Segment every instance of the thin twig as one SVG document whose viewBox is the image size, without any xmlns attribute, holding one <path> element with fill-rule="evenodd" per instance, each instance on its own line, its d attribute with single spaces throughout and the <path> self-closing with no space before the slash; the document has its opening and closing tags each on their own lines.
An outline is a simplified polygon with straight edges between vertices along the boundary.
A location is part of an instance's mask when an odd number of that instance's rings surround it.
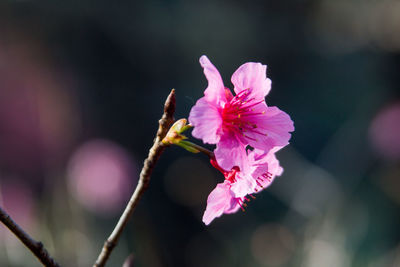
<svg viewBox="0 0 400 267">
<path fill-rule="evenodd" d="M 137 186 L 117 224 L 111 234 L 105 242 L 101 252 L 93 266 L 96 267 L 100 267 L 104 266 L 110 255 L 113 249 L 117 244 L 121 234 L 134 210 L 149 184 L 151 174 L 160 156 L 166 147 L 161 141 L 167 133 L 174 120 L 173 115 L 175 111 L 175 90 L 173 89 L 166 100 L 164 108 L 164 113 L 159 122 L 159 127 L 153 145 L 150 150 L 147 158 L 144 163 Z"/>
<path fill-rule="evenodd" d="M 61 266 L 49 255 L 48 250 L 46 250 L 41 242 L 35 240 L 28 234 L 7 214 L 5 210 L 0 207 L 0 219 L 3 224 L 20 239 L 20 240 L 38 259 L 44 266 L 57 267 Z"/>
</svg>

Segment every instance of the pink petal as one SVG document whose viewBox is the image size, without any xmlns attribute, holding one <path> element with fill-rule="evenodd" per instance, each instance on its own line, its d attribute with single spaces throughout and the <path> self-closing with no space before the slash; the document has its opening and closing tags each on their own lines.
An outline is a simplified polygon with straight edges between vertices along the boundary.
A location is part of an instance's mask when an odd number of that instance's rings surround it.
<svg viewBox="0 0 400 267">
<path fill-rule="evenodd" d="M 266 65 L 262 65 L 261 63 L 256 63 L 250 62 L 242 65 L 238 68 L 232 76 L 231 80 L 234 86 L 234 90 L 236 94 L 237 94 L 244 90 L 248 89 L 252 92 L 249 94 L 257 100 L 264 99 L 269 92 L 271 88 L 271 80 L 266 77 Z"/>
<path fill-rule="evenodd" d="M 255 149 L 254 150 L 248 153 L 249 161 L 250 162 L 252 167 L 251 174 L 252 178 L 255 179 L 265 173 L 269 171 L 269 164 L 267 157 L 267 153 L 261 150 Z"/>
<path fill-rule="evenodd" d="M 247 161 L 247 155 L 245 146 L 238 141 L 235 136 L 229 135 L 225 134 L 227 135 L 223 135 L 217 144 L 216 148 L 214 151 L 215 156 L 219 166 L 226 170 L 231 170 L 234 166 L 238 166 L 241 170 L 244 168 Z"/>
<path fill-rule="evenodd" d="M 250 131 L 246 132 L 247 140 L 248 144 L 255 148 L 262 149 L 260 150 L 266 151 L 275 147 L 281 147 L 286 146 L 289 142 L 291 136 L 290 132 L 294 131 L 293 122 L 288 114 L 282 111 L 276 107 L 268 107 L 264 104 L 260 104 L 256 107 L 255 111 L 262 115 L 255 116 L 253 117 L 249 117 L 249 122 L 256 124 L 257 126 L 254 131 Z"/>
<path fill-rule="evenodd" d="M 215 144 L 221 139 L 219 134 L 222 124 L 222 119 L 219 111 L 217 107 L 208 101 L 204 97 L 199 99 L 194 107 L 193 106 L 190 112 L 189 119 L 190 124 L 194 126 L 192 133 L 193 136 L 197 138 L 202 139 L 204 143 Z"/>
<path fill-rule="evenodd" d="M 210 224 L 212 220 L 213 220 L 217 217 L 219 217 L 223 214 L 225 210 L 231 210 L 233 209 L 232 205 L 232 201 L 233 197 L 230 190 L 230 184 L 227 180 L 223 183 L 218 184 L 214 190 L 209 194 L 207 201 L 207 206 L 203 216 L 203 221 L 206 225 Z"/>
<path fill-rule="evenodd" d="M 226 102 L 225 88 L 223 82 L 223 81 L 217 69 L 216 68 L 207 57 L 207 56 L 204 55 L 200 57 L 199 61 L 204 70 L 204 73 L 208 81 L 208 86 L 204 93 L 207 100 L 216 104 L 221 105 Z"/>
<path fill-rule="evenodd" d="M 267 153 L 264 153 L 260 150 L 255 149 L 255 150 L 251 152 L 252 154 L 249 153 L 250 157 L 254 157 L 255 161 L 255 166 L 257 166 L 254 171 L 252 175 L 253 175 L 254 179 L 258 180 L 258 183 L 263 187 L 257 186 L 258 191 L 257 189 L 256 193 L 268 187 L 273 181 L 276 176 L 280 176 L 283 172 L 283 168 L 280 165 L 275 155 L 275 152 L 282 148 L 280 147 L 276 147 L 272 149 Z M 262 175 L 267 172 L 272 176 L 268 179 L 257 179 L 262 176 Z"/>
<path fill-rule="evenodd" d="M 268 167 L 268 171 L 274 176 L 278 176 L 282 175 L 283 171 L 283 169 L 280 165 L 279 160 L 277 159 L 275 154 L 273 150 L 271 150 L 267 155 Z"/>
<path fill-rule="evenodd" d="M 232 197 L 231 202 L 230 200 L 229 206 L 225 209 L 224 213 L 226 214 L 230 214 L 234 213 L 238 211 L 240 207 L 239 203 L 238 198 Z M 242 201 L 243 203 L 243 199 L 241 199 Z"/>
<path fill-rule="evenodd" d="M 258 149 L 254 149 L 253 151 L 249 153 L 249 158 L 251 158 L 253 163 L 253 166 L 256 166 L 256 168 L 253 172 L 253 176 L 258 176 L 266 172 L 268 172 L 274 175 L 280 176 L 283 172 L 283 168 L 280 166 L 279 161 L 276 157 L 276 152 L 280 150 L 283 147 L 274 147 L 266 153 L 263 151 Z"/>
<path fill-rule="evenodd" d="M 236 175 L 236 182 L 232 183 L 231 187 L 231 191 L 232 191 L 236 198 L 242 198 L 249 194 L 253 193 L 254 192 L 254 188 L 257 186 L 256 181 L 251 175 L 251 173 L 245 173 L 241 172 Z"/>
</svg>

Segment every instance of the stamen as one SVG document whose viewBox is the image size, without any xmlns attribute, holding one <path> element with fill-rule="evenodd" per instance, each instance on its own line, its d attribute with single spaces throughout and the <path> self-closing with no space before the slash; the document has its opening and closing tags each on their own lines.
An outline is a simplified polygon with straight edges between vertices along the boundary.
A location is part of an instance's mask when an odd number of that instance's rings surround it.
<svg viewBox="0 0 400 267">
<path fill-rule="evenodd" d="M 243 208 L 247 206 L 248 205 L 245 206 L 243 202 L 239 197 L 237 200 L 236 198 L 236 200 L 240 207 L 243 212 L 245 212 L 245 208 Z"/>
<path fill-rule="evenodd" d="M 273 175 L 269 172 L 267 172 L 263 174 L 256 179 L 257 187 L 254 189 L 256 193 L 257 191 L 257 190 L 261 189 L 261 190 L 265 188 L 263 184 L 267 180 L 270 184 L 272 181 L 272 179 Z"/>
<path fill-rule="evenodd" d="M 243 136 L 249 139 L 257 142 L 258 140 L 258 139 L 250 137 L 250 136 L 243 134 Z"/>
<path fill-rule="evenodd" d="M 222 111 L 223 126 L 226 131 L 233 132 L 242 136 L 249 139 L 257 142 L 259 140 L 257 138 L 244 134 L 244 132 L 248 132 L 263 136 L 263 137 L 268 135 L 263 132 L 254 129 L 258 129 L 258 125 L 255 123 L 247 120 L 244 118 L 264 115 L 265 111 L 259 112 L 255 111 L 254 107 L 259 104 L 266 100 L 260 100 L 256 101 L 255 97 L 249 97 L 251 88 L 248 88 L 239 92 L 237 95 L 232 98 L 230 102 L 225 105 Z"/>
</svg>

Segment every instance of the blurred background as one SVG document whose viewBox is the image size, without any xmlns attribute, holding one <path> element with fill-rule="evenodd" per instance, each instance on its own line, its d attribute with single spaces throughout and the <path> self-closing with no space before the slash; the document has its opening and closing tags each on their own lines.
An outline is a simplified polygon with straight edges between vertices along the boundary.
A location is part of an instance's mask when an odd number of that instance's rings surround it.
<svg viewBox="0 0 400 267">
<path fill-rule="evenodd" d="M 222 216 L 207 227 L 201 221 L 208 193 L 224 178 L 213 169 L 204 156 L 191 154 L 177 147 L 167 148 L 155 169 L 149 187 L 107 265 L 121 267 L 128 255 L 133 254 L 135 266 L 239 266 L 243 267 L 264 266 L 333 266 L 400 266 L 400 2 L 395 0 L 365 1 L 294 0 L 290 1 L 119 1 L 113 4 L 109 1 L 6 1 L 0 1 L 0 192 L 1 204 L 33 237 L 42 241 L 54 257 L 64 266 L 91 266 L 113 228 L 137 182 L 139 172 L 155 134 L 165 99 L 172 87 L 178 92 L 176 118 L 187 118 L 191 107 L 202 95 L 207 83 L 197 59 L 205 53 L 220 71 L 227 86 L 231 87 L 230 76 L 242 64 L 249 61 L 261 62 L 268 65 L 268 75 L 272 80 L 272 90 L 267 98 L 268 105 L 277 106 L 291 115 L 296 127 L 290 145 L 277 154 L 285 173 L 251 202 L 245 212 Z M 40 266 L 36 259 L 1 225 L 0 230 L 0 266 Z"/>
</svg>

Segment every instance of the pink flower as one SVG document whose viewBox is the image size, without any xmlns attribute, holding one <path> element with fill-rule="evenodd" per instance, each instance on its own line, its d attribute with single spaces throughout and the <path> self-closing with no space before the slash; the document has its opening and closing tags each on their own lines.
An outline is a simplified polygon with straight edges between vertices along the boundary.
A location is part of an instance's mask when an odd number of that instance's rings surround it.
<svg viewBox="0 0 400 267">
<path fill-rule="evenodd" d="M 283 170 L 275 156 L 276 149 L 274 149 L 269 152 L 261 154 L 258 150 L 251 151 L 243 164 L 244 168 L 242 170 L 236 166 L 229 171 L 227 171 L 220 167 L 215 159 L 210 160 L 211 164 L 223 174 L 225 178 L 224 182 L 217 185 L 215 189 L 209 194 L 207 201 L 207 206 L 203 218 L 203 222 L 207 225 L 211 223 L 211 221 L 225 213 L 228 214 L 237 212 L 241 207 L 242 211 L 247 205 L 245 202 L 250 200 L 248 196 L 254 198 L 253 194 L 262 190 L 270 185 L 276 175 L 281 175 Z"/>
<path fill-rule="evenodd" d="M 202 139 L 205 143 L 216 144 L 215 156 L 221 167 L 229 170 L 236 165 L 243 169 L 242 163 L 246 160 L 246 146 L 248 145 L 266 152 L 275 147 L 282 147 L 288 144 L 291 134 L 294 129 L 293 122 L 287 114 L 276 107 L 268 107 L 265 102 L 265 97 L 270 90 L 271 82 L 266 76 L 266 66 L 259 63 L 246 63 L 239 67 L 232 76 L 231 80 L 234 86 L 235 96 L 233 96 L 230 90 L 224 86 L 222 79 L 218 71 L 206 56 L 201 56 L 200 63 L 204 69 L 204 73 L 208 81 L 208 86 L 204 93 L 204 97 L 198 100 L 190 112 L 189 121 L 194 127 L 192 134 L 197 138 Z"/>
</svg>

